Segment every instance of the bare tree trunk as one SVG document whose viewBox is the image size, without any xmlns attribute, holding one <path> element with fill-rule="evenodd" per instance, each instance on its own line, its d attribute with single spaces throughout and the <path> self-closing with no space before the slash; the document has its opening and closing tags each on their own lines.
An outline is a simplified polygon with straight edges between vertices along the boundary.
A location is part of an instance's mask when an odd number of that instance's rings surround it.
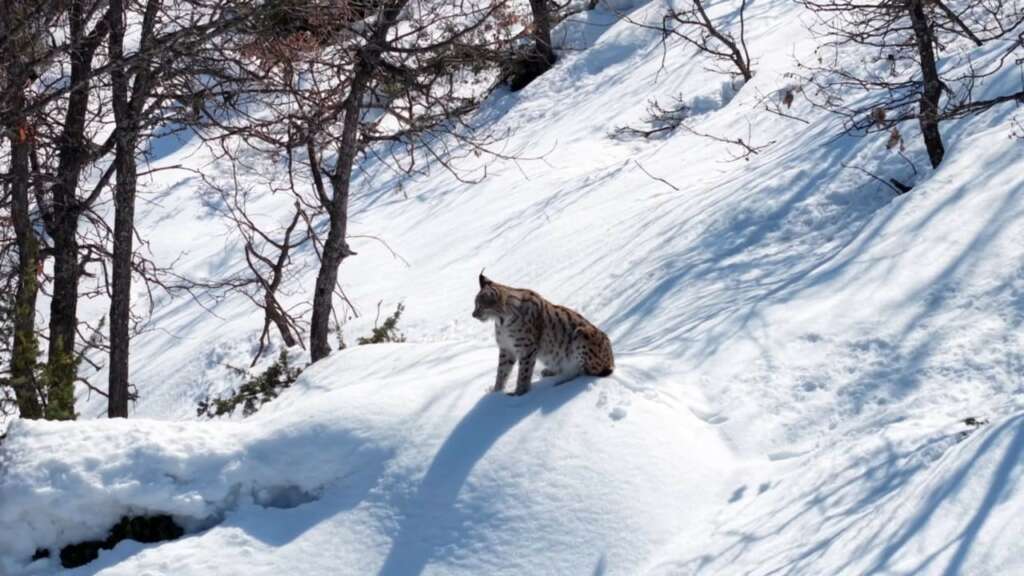
<svg viewBox="0 0 1024 576">
<path fill-rule="evenodd" d="M 935 41 L 933 30 L 924 8 L 923 0 L 908 0 L 908 10 L 916 42 L 923 82 L 923 89 L 919 102 L 919 123 L 932 167 L 938 167 L 944 156 L 944 147 L 939 129 L 939 110 L 942 86 L 937 69 L 933 46 Z"/>
<path fill-rule="evenodd" d="M 25 7 L 16 2 L 5 1 L 0 4 L 0 10 L 5 16 L 0 23 L 0 61 L 5 65 L 0 77 L 5 83 L 0 94 L 9 113 L 6 117 L 0 117 L 0 127 L 8 138 L 10 147 L 10 161 L 9 172 L 11 199 L 11 217 L 15 234 L 18 259 L 17 284 L 13 314 L 13 341 L 10 374 L 10 379 L 21 418 L 40 419 L 43 413 L 36 376 L 39 351 L 34 322 L 38 289 L 39 240 L 34 229 L 30 212 L 30 182 L 31 126 L 22 114 L 26 106 L 25 88 L 30 73 L 27 62 L 32 51 L 25 46 L 28 34 Z"/>
<path fill-rule="evenodd" d="M 116 176 L 114 197 L 115 215 L 112 267 L 112 288 L 109 317 L 110 355 L 108 386 L 108 417 L 128 417 L 128 368 L 130 337 L 129 332 L 134 216 L 134 206 L 137 176 L 135 154 L 137 133 L 129 100 L 128 72 L 124 67 L 115 65 L 111 72 L 113 110 L 115 119 L 115 154 Z M 108 15 L 110 44 L 109 49 L 111 60 L 115 63 L 123 58 L 123 47 L 125 28 L 124 6 L 122 0 L 110 0 Z"/>
<path fill-rule="evenodd" d="M 372 65 L 366 61 L 366 56 L 360 56 L 352 81 L 344 110 L 343 129 L 338 147 L 336 163 L 330 179 L 333 195 L 327 207 L 330 225 L 328 235 L 323 247 L 320 267 L 315 287 L 310 332 L 311 361 L 315 362 L 329 355 L 330 347 L 328 335 L 330 315 L 332 310 L 334 289 L 337 282 L 338 270 L 342 261 L 352 253 L 346 241 L 351 174 L 357 152 L 359 123 L 361 119 L 361 101 L 367 88 L 372 70 Z M 309 158 L 313 170 L 319 170 L 318 159 Z"/>
<path fill-rule="evenodd" d="M 73 217 L 64 210 L 62 216 L 56 220 L 56 232 L 53 236 L 55 262 L 54 285 L 51 303 L 50 334 L 46 375 L 47 401 L 46 418 L 55 420 L 74 419 L 74 399 L 73 388 L 76 372 L 74 353 L 77 325 L 77 304 L 79 273 L 78 264 L 78 247 L 76 235 L 77 213 Z"/>
<path fill-rule="evenodd" d="M 337 283 L 338 269 L 344 259 L 353 254 L 346 241 L 351 178 L 352 170 L 358 151 L 359 130 L 362 113 L 361 102 L 370 85 L 371 79 L 376 70 L 389 31 L 395 24 L 408 0 L 396 0 L 382 11 L 371 39 L 365 49 L 359 52 L 344 108 L 342 133 L 337 146 L 337 155 L 330 179 L 333 197 L 324 203 L 328 211 L 330 227 L 321 255 L 321 264 L 315 287 L 310 332 L 310 350 L 312 363 L 324 358 L 331 352 L 328 337 L 330 317 L 333 305 L 333 292 Z M 317 171 L 321 169 L 318 159 L 311 155 L 309 159 L 312 170 Z M 315 148 L 311 146 L 307 148 L 312 152 Z M 319 179 L 319 171 L 313 177 Z M 322 203 L 329 199 L 321 198 Z"/>
<path fill-rule="evenodd" d="M 536 54 L 547 69 L 553 65 L 555 60 L 551 39 L 551 12 L 549 0 L 530 0 L 531 9 L 533 16 L 533 21 L 532 36 L 534 43 L 534 47 Z"/>
<path fill-rule="evenodd" d="M 46 377 L 47 395 L 46 419 L 74 419 L 74 385 L 77 371 L 75 353 L 76 330 L 78 325 L 77 306 L 80 272 L 77 229 L 83 205 L 76 196 L 82 170 L 89 160 L 90 154 L 86 141 L 85 128 L 91 91 L 90 77 L 94 53 L 105 34 L 102 24 L 86 35 L 86 20 L 81 0 L 71 0 L 69 7 L 69 27 L 72 47 L 70 53 L 71 61 L 70 90 L 58 154 L 57 180 L 52 187 L 52 212 L 46 226 L 53 240 L 54 262 L 54 281 L 50 312 L 50 337 Z"/>
<path fill-rule="evenodd" d="M 110 41 L 108 50 L 114 66 L 111 70 L 112 104 L 115 121 L 115 158 L 116 174 L 114 198 L 115 216 L 112 269 L 112 283 L 110 313 L 110 363 L 108 373 L 108 417 L 128 417 L 129 389 L 130 329 L 133 245 L 134 233 L 134 208 L 137 189 L 137 168 L 136 153 L 143 122 L 142 112 L 151 91 L 152 70 L 144 59 L 129 67 L 124 64 L 125 0 L 110 0 L 107 17 Z M 146 52 L 153 41 L 157 14 L 161 5 L 160 0 L 147 0 L 143 20 L 139 51 Z M 129 88 L 129 70 L 134 71 L 134 84 Z"/>
<path fill-rule="evenodd" d="M 25 139 L 24 129 L 13 129 L 10 134 L 11 154 L 11 168 L 12 216 L 17 242 L 19 260 L 18 269 L 18 281 L 14 314 L 14 338 L 12 354 L 11 379 L 21 418 L 35 419 L 43 416 L 39 398 L 36 374 L 38 347 L 34 323 L 38 290 L 37 270 L 39 243 L 31 222 L 29 210 L 29 143 Z M 20 107 L 21 101 L 11 101 L 11 106 Z"/>
<path fill-rule="evenodd" d="M 279 307 L 277 303 L 273 301 L 266 301 L 266 314 L 268 319 L 276 326 L 283 341 L 286 347 L 290 348 L 296 346 L 298 342 L 291 328 L 288 323 L 285 315 Z"/>
<path fill-rule="evenodd" d="M 114 244 L 112 268 L 112 293 L 109 316 L 110 322 L 110 358 L 108 388 L 108 417 L 128 417 L 129 375 L 128 371 L 130 338 L 130 319 L 134 214 L 136 179 L 135 143 L 132 137 L 131 142 L 117 142 L 117 174 L 115 194 L 115 213 Z"/>
<path fill-rule="evenodd" d="M 311 361 L 315 362 L 328 356 L 331 350 L 328 337 L 330 316 L 333 305 L 333 295 L 341 262 L 347 257 L 349 250 L 344 238 L 347 225 L 347 195 L 343 201 L 346 207 L 331 216 L 330 229 L 323 248 L 320 267 L 315 286 L 310 332 L 310 341 Z M 338 203 L 337 196 L 334 202 Z"/>
<path fill-rule="evenodd" d="M 508 83 L 511 91 L 517 91 L 522 89 L 553 66 L 556 60 L 552 45 L 551 38 L 552 15 L 549 0 L 530 0 L 532 15 L 532 22 L 530 35 L 533 42 L 528 51 L 512 64 L 512 69 L 508 77 Z"/>
</svg>

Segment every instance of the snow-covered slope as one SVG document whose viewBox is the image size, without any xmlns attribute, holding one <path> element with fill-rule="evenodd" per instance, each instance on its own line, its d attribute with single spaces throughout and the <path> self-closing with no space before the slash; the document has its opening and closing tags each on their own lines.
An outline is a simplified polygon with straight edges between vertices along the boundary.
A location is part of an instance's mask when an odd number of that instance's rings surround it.
<svg viewBox="0 0 1024 576">
<path fill-rule="evenodd" d="M 1007 574 L 1024 572 L 1024 359 L 1020 327 L 1024 313 L 1024 146 L 1009 137 L 1013 105 L 944 126 L 947 160 L 931 173 L 913 125 L 902 127 L 917 174 L 879 138 L 839 137 L 839 124 L 798 96 L 790 112 L 808 124 L 766 112 L 762 101 L 797 83 L 789 74 L 812 49 L 799 7 L 780 0 L 753 2 L 746 13 L 757 76 L 736 93 L 686 48 L 620 19 L 660 21 L 661 3 L 605 5 L 562 26 L 563 56 L 558 66 L 519 94 L 495 94 L 480 113 L 497 130 L 514 129 L 507 149 L 537 159 L 494 163 L 481 184 L 465 185 L 443 170 L 403 181 L 371 161 L 362 164 L 352 228 L 357 255 L 342 266 L 343 288 L 363 314 L 346 325 L 346 339 L 369 331 L 377 302 L 406 304 L 402 325 L 410 343 L 349 348 L 308 369 L 298 384 L 249 420 L 192 422 L 198 398 L 236 385 L 222 363 L 244 364 L 251 354 L 261 321 L 242 297 L 207 304 L 212 314 L 187 297 L 159 303 L 151 330 L 135 340 L 133 374 L 141 396 L 131 421 L 15 422 L 0 454 L 0 571 L 56 571 L 53 560 L 26 565 L 33 550 L 101 536 L 124 513 L 167 512 L 179 516 L 192 533 L 179 541 L 146 546 L 125 541 L 77 573 L 608 574 L 930 573 Z M 615 375 L 552 387 L 544 382 L 522 399 L 487 394 L 496 359 L 491 328 L 469 318 L 478 271 L 486 265 L 489 276 L 579 309 L 611 335 L 618 356 Z M 243 265 L 223 225 L 196 195 L 193 176 L 159 174 L 151 207 L 141 209 L 157 257 L 193 275 L 223 274 Z M 770 146 L 747 161 L 731 161 L 731 147 L 683 132 L 659 139 L 623 142 L 606 137 L 615 126 L 640 122 L 649 99 L 680 95 L 703 113 L 694 122 L 701 131 Z M 189 144 L 163 159 L 218 173 L 202 149 Z M 847 165 L 917 183 L 912 192 L 900 197 Z M 995 92 L 1020 83 L 1010 68 L 982 88 Z M 256 206 L 271 218 L 289 199 L 267 196 Z M 103 414 L 102 399 L 80 397 L 80 410 L 89 417 Z M 971 435 L 963 418 L 990 419 Z M 402 258 L 396 258 L 368 235 L 381 236 Z M 312 269 L 295 284 L 304 285 L 311 291 Z"/>
</svg>

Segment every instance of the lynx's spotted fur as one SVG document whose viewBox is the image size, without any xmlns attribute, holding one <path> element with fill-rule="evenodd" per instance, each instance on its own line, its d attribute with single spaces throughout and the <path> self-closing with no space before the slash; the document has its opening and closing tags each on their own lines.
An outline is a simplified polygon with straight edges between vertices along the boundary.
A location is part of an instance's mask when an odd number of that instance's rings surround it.
<svg viewBox="0 0 1024 576">
<path fill-rule="evenodd" d="M 559 376 L 560 384 L 582 374 L 600 376 L 610 375 L 614 369 L 614 359 L 609 337 L 579 314 L 568 308 L 549 302 L 533 291 L 500 285 L 487 278 L 481 273 L 479 277 L 480 289 L 475 300 L 474 318 L 483 321 L 494 320 L 499 351 L 499 361 L 494 391 L 502 391 L 514 365 L 518 360 L 519 366 L 515 396 L 529 392 L 535 362 L 539 360 L 546 366 L 541 375 L 545 377 Z"/>
</svg>

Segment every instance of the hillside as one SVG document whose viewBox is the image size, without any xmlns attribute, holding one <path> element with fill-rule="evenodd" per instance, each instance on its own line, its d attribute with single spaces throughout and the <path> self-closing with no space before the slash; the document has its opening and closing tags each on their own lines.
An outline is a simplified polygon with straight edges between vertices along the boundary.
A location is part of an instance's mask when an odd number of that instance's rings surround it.
<svg viewBox="0 0 1024 576">
<path fill-rule="evenodd" d="M 576 16 L 558 28 L 561 58 L 557 66 L 518 94 L 500 90 L 486 101 L 476 119 L 510 135 L 503 148 L 519 160 L 494 160 L 479 183 L 468 184 L 436 165 L 417 177 L 397 176 L 369 158 L 359 167 L 351 228 L 354 255 L 341 266 L 340 281 L 361 315 L 345 323 L 349 343 L 373 327 L 378 303 L 385 313 L 402 301 L 405 343 L 349 347 L 308 368 L 293 387 L 249 419 L 198 421 L 195 403 L 239 384 L 226 365 L 248 365 L 263 321 L 245 298 L 160 297 L 150 329 L 134 341 L 132 372 L 140 396 L 130 420 L 106 421 L 104 398 L 79 390 L 77 423 L 14 421 L 0 453 L 0 574 L 49 574 L 61 570 L 55 560 L 28 561 L 35 550 L 100 537 L 124 514 L 170 513 L 188 530 L 180 540 L 150 545 L 124 542 L 71 574 L 945 574 L 1000 575 L 1024 572 L 1024 215 L 1024 144 L 1012 135 L 1013 104 L 943 125 L 947 159 L 933 172 L 913 122 L 904 128 L 907 162 L 886 145 L 886 135 L 843 136 L 841 122 L 798 94 L 786 117 L 766 111 L 764 102 L 799 84 L 793 75 L 814 50 L 804 9 L 788 1 L 764 0 L 747 7 L 747 37 L 757 74 L 736 91 L 687 47 L 628 21 L 659 23 L 662 3 L 610 2 Z M 487 393 L 497 360 L 492 328 L 470 317 L 478 272 L 579 310 L 610 334 L 618 368 L 609 378 L 581 378 L 558 388 L 543 382 L 522 398 Z M 191 173 L 164 171 L 149 176 L 139 215 L 156 259 L 194 277 L 213 277 L 243 267 L 238 245 Z M 767 147 L 745 160 L 734 160 L 735 146 L 682 130 L 657 138 L 610 139 L 616 126 L 641 124 L 650 97 L 666 103 L 678 95 L 691 104 L 696 130 Z M 167 140 L 155 162 L 188 166 L 213 177 L 228 177 L 199 142 Z M 1019 69 L 1010 66 L 981 86 L 986 95 L 1020 83 Z M 278 218 L 289 197 L 266 194 L 253 207 L 267 219 Z M 316 270 L 311 266 L 294 284 L 293 304 L 309 300 Z M 858 168 L 915 184 L 900 196 Z M 103 315 L 104 302 L 83 303 L 84 314 Z M 311 265 L 316 257 L 309 247 L 295 257 Z M 978 61 L 995 54 L 990 45 L 973 52 Z"/>
</svg>

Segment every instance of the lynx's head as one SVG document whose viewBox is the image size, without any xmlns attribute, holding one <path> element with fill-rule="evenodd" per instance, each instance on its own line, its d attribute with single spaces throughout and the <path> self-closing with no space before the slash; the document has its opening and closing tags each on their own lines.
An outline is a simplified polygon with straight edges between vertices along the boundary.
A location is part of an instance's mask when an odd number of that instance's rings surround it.
<svg viewBox="0 0 1024 576">
<path fill-rule="evenodd" d="M 498 318 L 504 312 L 505 304 L 505 295 L 500 286 L 484 276 L 482 272 L 479 276 L 479 283 L 480 289 L 476 296 L 473 317 L 481 321 L 486 321 Z"/>
</svg>

